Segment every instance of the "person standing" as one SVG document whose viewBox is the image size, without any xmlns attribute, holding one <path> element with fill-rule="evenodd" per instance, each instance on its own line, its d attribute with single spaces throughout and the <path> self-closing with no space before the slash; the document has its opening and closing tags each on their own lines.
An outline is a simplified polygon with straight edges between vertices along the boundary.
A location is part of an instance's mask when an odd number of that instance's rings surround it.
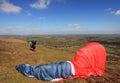
<svg viewBox="0 0 120 83">
<path fill-rule="evenodd" d="M 36 40 L 33 40 L 30 42 L 30 46 L 31 50 L 35 51 L 36 47 Z"/>
</svg>

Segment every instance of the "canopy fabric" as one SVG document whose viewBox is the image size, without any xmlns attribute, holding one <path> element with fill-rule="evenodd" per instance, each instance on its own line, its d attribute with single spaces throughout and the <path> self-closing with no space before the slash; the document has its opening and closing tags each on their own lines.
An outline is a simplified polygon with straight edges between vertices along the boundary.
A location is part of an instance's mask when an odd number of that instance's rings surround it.
<svg viewBox="0 0 120 83">
<path fill-rule="evenodd" d="M 87 78 L 91 75 L 97 76 L 101 76 L 104 70 L 105 70 L 106 54 L 105 48 L 100 44 L 97 42 L 92 42 L 87 44 L 83 47 L 83 48 L 77 51 L 74 58 L 71 62 L 73 63 L 75 70 L 75 76 L 73 77 L 77 78 L 78 77 L 83 78 Z"/>
</svg>

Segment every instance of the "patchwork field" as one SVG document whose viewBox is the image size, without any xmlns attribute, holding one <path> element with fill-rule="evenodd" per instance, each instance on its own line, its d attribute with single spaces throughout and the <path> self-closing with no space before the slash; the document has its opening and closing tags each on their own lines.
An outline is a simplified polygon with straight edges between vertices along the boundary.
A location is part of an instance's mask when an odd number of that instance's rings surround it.
<svg viewBox="0 0 120 83">
<path fill-rule="evenodd" d="M 92 37 L 74 36 L 51 36 L 42 36 L 32 37 L 28 36 L 30 37 L 0 37 L 0 83 L 51 83 L 48 81 L 44 81 L 26 77 L 20 73 L 15 69 L 16 65 L 23 63 L 25 63 L 33 65 L 45 64 L 47 63 L 56 62 L 65 61 L 73 59 L 75 52 L 88 42 L 95 41 L 97 41 L 101 43 L 105 46 L 107 52 L 107 56 L 106 69 L 103 75 L 104 76 L 98 77 L 91 76 L 90 78 L 84 79 L 80 78 L 82 79 L 67 80 L 62 82 L 63 83 L 120 83 L 120 37 Z M 29 41 L 31 41 L 32 40 L 37 40 L 37 47 L 35 52 L 31 51 L 29 47 Z M 58 82 L 54 82 L 52 83 L 56 83 Z"/>
</svg>

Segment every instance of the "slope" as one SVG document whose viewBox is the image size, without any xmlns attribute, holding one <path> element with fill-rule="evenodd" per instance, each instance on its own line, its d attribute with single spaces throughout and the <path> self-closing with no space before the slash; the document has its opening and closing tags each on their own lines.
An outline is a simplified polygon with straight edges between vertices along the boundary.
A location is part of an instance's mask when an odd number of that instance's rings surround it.
<svg viewBox="0 0 120 83">
<path fill-rule="evenodd" d="M 50 82 L 39 80 L 33 78 L 29 78 L 24 76 L 20 73 L 15 69 L 16 65 L 23 63 L 25 63 L 33 65 L 45 64 L 47 63 L 63 61 L 71 60 L 74 56 L 74 53 L 69 51 L 64 51 L 56 49 L 52 49 L 45 47 L 41 45 L 37 45 L 37 48 L 35 52 L 29 50 L 29 45 L 26 41 L 18 39 L 12 38 L 0 38 L 0 83 L 50 83 Z M 106 69 L 106 70 L 103 76 L 101 77 L 95 77 L 91 76 L 90 78 L 86 79 L 77 79 L 64 81 L 63 83 L 119 83 L 120 81 L 120 72 L 119 68 L 120 64 L 120 57 L 108 56 L 107 60 Z M 53 82 L 56 83 L 58 82 Z"/>
</svg>

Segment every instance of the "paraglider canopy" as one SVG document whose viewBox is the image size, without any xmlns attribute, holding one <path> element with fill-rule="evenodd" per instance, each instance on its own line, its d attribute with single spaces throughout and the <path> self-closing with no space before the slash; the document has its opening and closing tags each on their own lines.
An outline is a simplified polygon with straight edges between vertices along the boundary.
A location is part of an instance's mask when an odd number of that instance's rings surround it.
<svg viewBox="0 0 120 83">
<path fill-rule="evenodd" d="M 104 47 L 100 44 L 96 42 L 93 42 L 86 44 L 83 48 L 77 51 L 74 58 L 71 62 L 73 63 L 75 70 L 75 77 L 87 78 L 88 77 L 91 75 L 97 76 L 101 76 L 105 68 L 106 56 L 106 52 Z"/>
</svg>

